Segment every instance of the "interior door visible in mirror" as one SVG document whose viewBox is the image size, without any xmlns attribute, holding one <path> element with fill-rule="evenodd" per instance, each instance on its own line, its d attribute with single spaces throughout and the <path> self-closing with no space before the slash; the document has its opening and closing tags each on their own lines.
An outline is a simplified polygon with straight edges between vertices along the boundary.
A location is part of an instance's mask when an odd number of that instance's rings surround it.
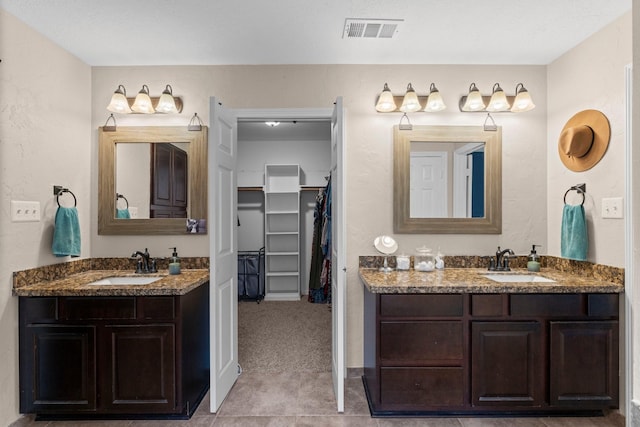
<svg viewBox="0 0 640 427">
<path fill-rule="evenodd" d="M 394 131 L 394 232 L 399 233 L 476 234 L 499 234 L 501 230 L 501 127 L 494 131 L 486 131 L 480 126 L 414 126 L 412 130 L 401 130 L 396 125 Z"/>
</svg>

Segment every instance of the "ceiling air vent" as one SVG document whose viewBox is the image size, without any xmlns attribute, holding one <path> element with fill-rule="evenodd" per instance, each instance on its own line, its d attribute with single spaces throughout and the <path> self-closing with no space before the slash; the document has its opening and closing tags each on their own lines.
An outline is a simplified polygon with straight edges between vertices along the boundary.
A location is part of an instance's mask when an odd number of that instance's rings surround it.
<svg viewBox="0 0 640 427">
<path fill-rule="evenodd" d="M 399 19 L 369 19 L 347 18 L 344 27 L 343 38 L 392 38 L 397 33 L 399 24 L 405 20 Z"/>
</svg>

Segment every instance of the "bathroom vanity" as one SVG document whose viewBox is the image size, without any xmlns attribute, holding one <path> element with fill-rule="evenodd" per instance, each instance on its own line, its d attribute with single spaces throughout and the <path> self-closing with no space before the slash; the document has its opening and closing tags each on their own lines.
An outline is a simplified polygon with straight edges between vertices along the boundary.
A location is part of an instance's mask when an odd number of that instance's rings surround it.
<svg viewBox="0 0 640 427">
<path fill-rule="evenodd" d="M 541 274 L 554 282 L 496 282 L 484 277 L 485 269 L 464 268 L 422 273 L 413 271 L 381 273 L 374 269 L 360 268 L 360 276 L 364 284 L 364 384 L 371 412 L 375 416 L 396 415 L 535 414 L 559 415 L 598 412 L 618 406 L 619 293 L 623 291 L 622 285 L 555 271 Z"/>
<path fill-rule="evenodd" d="M 132 272 L 114 271 L 91 271 L 74 275 L 69 278 L 22 287 L 14 291 L 19 295 L 20 379 L 20 413 L 36 413 L 40 419 L 145 418 L 189 418 L 209 388 L 209 301 L 208 270 L 188 270 L 177 276 L 165 275 L 154 283 L 143 285 L 88 285 L 102 276 L 126 275 Z"/>
</svg>

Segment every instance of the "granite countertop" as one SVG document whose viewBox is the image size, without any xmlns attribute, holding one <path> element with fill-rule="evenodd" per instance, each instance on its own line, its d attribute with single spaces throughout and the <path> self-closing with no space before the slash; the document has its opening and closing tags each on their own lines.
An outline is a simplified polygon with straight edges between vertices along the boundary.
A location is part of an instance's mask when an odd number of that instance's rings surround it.
<svg viewBox="0 0 640 427">
<path fill-rule="evenodd" d="M 175 275 L 169 275 L 168 270 L 160 270 L 156 273 L 146 274 L 136 274 L 129 270 L 91 270 L 69 275 L 60 279 L 37 281 L 21 287 L 14 287 L 13 292 L 16 296 L 36 297 L 49 296 L 136 296 L 183 295 L 203 284 L 209 280 L 209 269 L 182 269 L 181 274 Z M 158 276 L 163 278 L 152 283 L 143 285 L 89 285 L 90 282 L 113 276 L 125 277 Z"/>
<path fill-rule="evenodd" d="M 368 268 L 360 267 L 359 276 L 368 290 L 373 293 L 387 293 L 391 294 L 404 293 L 540 293 L 620 293 L 624 291 L 624 285 L 597 279 L 592 276 L 547 269 L 538 273 L 530 272 L 525 269 L 512 269 L 508 274 L 518 274 L 542 276 L 554 280 L 554 283 L 536 282 L 496 282 L 482 276 L 486 274 L 505 274 L 501 272 L 491 272 L 484 268 L 447 268 L 430 272 L 420 272 L 413 270 L 384 273 L 375 268 Z"/>
</svg>

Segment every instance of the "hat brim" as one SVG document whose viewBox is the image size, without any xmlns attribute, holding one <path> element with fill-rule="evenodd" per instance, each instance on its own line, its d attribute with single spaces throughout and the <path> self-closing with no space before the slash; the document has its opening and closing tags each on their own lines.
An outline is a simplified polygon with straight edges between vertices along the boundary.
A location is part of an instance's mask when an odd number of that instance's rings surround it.
<svg viewBox="0 0 640 427">
<path fill-rule="evenodd" d="M 606 116 L 601 111 L 589 109 L 579 112 L 569 119 L 563 128 L 561 134 L 562 135 L 566 129 L 584 125 L 588 126 L 593 130 L 594 136 L 593 144 L 587 153 L 581 157 L 569 156 L 565 154 L 561 148 L 560 139 L 558 145 L 558 150 L 561 161 L 568 169 L 577 172 L 585 171 L 590 169 L 600 161 L 606 152 L 610 141 L 610 125 Z"/>
</svg>

